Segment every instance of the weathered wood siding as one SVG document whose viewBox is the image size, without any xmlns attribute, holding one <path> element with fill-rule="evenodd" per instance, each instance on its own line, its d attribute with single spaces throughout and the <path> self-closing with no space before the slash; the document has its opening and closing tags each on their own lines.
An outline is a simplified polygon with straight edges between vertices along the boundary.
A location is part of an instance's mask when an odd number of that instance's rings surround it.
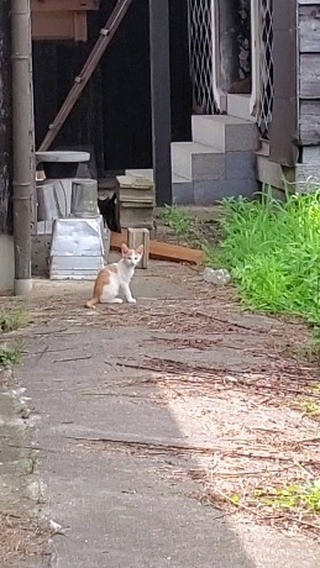
<svg viewBox="0 0 320 568">
<path fill-rule="evenodd" d="M 0 233 L 9 233 L 12 229 L 12 195 L 11 172 L 11 120 L 10 109 L 11 105 L 10 56 L 10 24 L 8 11 L 10 2 L 9 0 L 2 0 L 0 4 L 0 119 L 1 123 L 0 134 Z"/>
<path fill-rule="evenodd" d="M 299 0 L 298 5 L 298 28 L 299 50 L 299 83 L 298 87 L 299 101 L 299 134 L 300 144 L 304 146 L 320 144 L 320 0 Z"/>
</svg>

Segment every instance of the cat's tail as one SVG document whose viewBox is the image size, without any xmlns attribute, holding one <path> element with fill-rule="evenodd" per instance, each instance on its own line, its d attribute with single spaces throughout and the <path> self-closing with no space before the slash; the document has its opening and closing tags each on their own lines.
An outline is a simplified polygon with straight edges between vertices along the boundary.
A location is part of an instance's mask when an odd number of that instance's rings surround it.
<svg viewBox="0 0 320 568">
<path fill-rule="evenodd" d="M 95 296 L 92 299 L 86 302 L 85 307 L 89 309 L 95 309 L 96 304 L 100 303 L 99 302 L 99 298 Z"/>
</svg>

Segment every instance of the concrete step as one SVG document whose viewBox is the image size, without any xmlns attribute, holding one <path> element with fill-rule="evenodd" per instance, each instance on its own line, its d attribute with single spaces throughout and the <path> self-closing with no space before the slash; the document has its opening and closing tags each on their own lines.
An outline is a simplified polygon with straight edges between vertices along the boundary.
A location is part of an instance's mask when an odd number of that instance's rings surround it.
<svg viewBox="0 0 320 568">
<path fill-rule="evenodd" d="M 130 169 L 125 171 L 126 175 L 131 175 L 135 177 L 144 177 L 145 179 L 153 181 L 154 174 L 153 173 L 153 169 Z M 178 183 L 191 181 L 191 178 L 183 177 L 176 174 L 172 174 L 172 179 L 173 183 Z"/>
<path fill-rule="evenodd" d="M 192 133 L 194 142 L 208 146 L 213 146 L 222 152 L 243 151 L 251 151 L 256 149 L 257 145 L 258 132 L 255 123 L 244 119 L 228 115 L 192 115 Z"/>
<path fill-rule="evenodd" d="M 201 181 L 194 181 L 194 201 L 195 205 L 199 205 L 208 206 L 216 203 L 227 197 L 251 197 L 258 190 L 257 181 L 253 177 L 248 178 L 234 179 L 225 179 Z"/>
<path fill-rule="evenodd" d="M 184 177 L 173 173 L 172 176 L 172 186 L 173 202 L 179 205 L 190 205 L 194 203 L 193 183 L 191 178 Z M 142 169 L 134 170 L 130 169 L 125 171 L 127 175 L 132 175 L 136 177 L 140 176 L 153 181 L 153 169 Z"/>
<path fill-rule="evenodd" d="M 221 149 L 193 142 L 175 142 L 171 144 L 172 170 L 176 175 L 195 181 L 207 180 L 211 179 L 216 180 L 224 176 L 225 170 L 225 157 Z"/>
<path fill-rule="evenodd" d="M 250 108 L 251 98 L 251 94 L 228 94 L 227 99 L 227 104 L 228 114 L 251 122 L 255 122 L 255 118 L 251 116 Z"/>
</svg>

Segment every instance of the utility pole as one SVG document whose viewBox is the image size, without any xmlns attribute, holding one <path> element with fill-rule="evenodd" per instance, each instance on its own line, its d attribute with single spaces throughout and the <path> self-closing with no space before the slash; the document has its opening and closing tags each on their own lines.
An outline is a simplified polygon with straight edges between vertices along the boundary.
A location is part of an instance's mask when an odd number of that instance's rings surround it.
<svg viewBox="0 0 320 568">
<path fill-rule="evenodd" d="M 10 49 L 10 35 L 9 0 L 3 0 L 0 4 L 0 114 L 1 118 L 0 141 L 0 233 L 12 233 L 12 206 L 11 183 L 12 164 L 11 161 L 12 154 L 11 141 L 11 110 Z"/>
<path fill-rule="evenodd" d="M 31 240 L 32 202 L 35 180 L 34 129 L 32 71 L 31 11 L 30 0 L 11 0 L 11 30 L 12 52 L 12 124 L 13 146 L 13 218 L 15 265 L 15 284 L 14 291 L 16 295 L 27 294 L 32 288 L 31 265 Z"/>
<path fill-rule="evenodd" d="M 170 62 L 169 9 L 168 0 L 149 0 L 150 50 L 151 66 L 150 64 L 151 80 L 152 125 L 153 163 L 154 179 L 156 194 L 157 205 L 172 204 L 171 147 L 171 99 L 170 76 Z"/>
</svg>

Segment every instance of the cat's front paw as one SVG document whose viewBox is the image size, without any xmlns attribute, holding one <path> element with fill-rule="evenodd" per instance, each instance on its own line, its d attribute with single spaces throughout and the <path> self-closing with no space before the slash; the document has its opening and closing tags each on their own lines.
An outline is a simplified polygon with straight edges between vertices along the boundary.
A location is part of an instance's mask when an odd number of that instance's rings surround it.
<svg viewBox="0 0 320 568">
<path fill-rule="evenodd" d="M 134 298 L 132 298 L 127 301 L 131 304 L 136 304 L 137 300 Z"/>
</svg>

